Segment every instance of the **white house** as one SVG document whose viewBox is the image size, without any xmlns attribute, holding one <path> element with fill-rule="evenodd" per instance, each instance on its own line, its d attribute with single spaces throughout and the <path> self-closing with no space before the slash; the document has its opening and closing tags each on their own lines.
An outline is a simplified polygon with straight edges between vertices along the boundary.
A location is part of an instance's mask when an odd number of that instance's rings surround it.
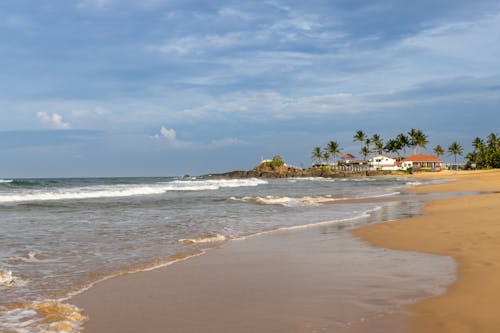
<svg viewBox="0 0 500 333">
<path fill-rule="evenodd" d="M 370 159 L 370 161 L 369 166 L 377 170 L 398 170 L 398 166 L 396 164 L 396 159 L 393 158 L 388 156 L 383 155 L 379 155 Z"/>
</svg>

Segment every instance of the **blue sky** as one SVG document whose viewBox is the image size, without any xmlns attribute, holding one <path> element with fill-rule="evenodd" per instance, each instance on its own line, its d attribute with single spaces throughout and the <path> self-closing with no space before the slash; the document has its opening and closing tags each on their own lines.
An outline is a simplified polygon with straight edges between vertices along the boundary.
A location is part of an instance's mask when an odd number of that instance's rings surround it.
<svg viewBox="0 0 500 333">
<path fill-rule="evenodd" d="M 469 151 L 472 138 L 500 131 L 500 4 L 496 1 L 445 0 L 441 1 L 358 0 L 292 1 L 63 0 L 1 0 L 0 8 L 0 177 L 108 176 L 179 175 L 252 168 L 263 157 L 279 154 L 292 164 L 309 166 L 311 149 L 332 139 L 340 142 L 345 152 L 358 153 L 359 145 L 352 141 L 353 133 L 360 128 L 369 134 L 378 133 L 386 139 L 413 127 L 422 129 L 430 137 L 429 152 L 437 143 L 446 146 L 456 139 Z"/>
</svg>

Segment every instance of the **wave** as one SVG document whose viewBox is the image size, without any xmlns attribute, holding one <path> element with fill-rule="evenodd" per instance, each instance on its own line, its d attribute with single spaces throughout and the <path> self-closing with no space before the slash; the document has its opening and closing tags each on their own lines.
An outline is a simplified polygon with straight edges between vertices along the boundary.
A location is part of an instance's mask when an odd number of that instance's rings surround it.
<svg viewBox="0 0 500 333">
<path fill-rule="evenodd" d="M 363 196 L 358 196 L 354 199 L 363 199 L 378 198 L 392 196 L 400 195 L 402 193 L 400 192 L 392 192 L 388 193 L 372 194 L 371 195 Z"/>
<path fill-rule="evenodd" d="M 423 183 L 418 181 L 415 181 L 411 182 L 406 182 L 406 185 L 411 186 L 415 186 L 422 185 Z"/>
<path fill-rule="evenodd" d="M 14 203 L 19 202 L 42 201 L 67 200 L 104 198 L 155 195 L 162 194 L 171 191 L 196 191 L 217 190 L 221 188 L 227 188 L 256 186 L 269 183 L 263 180 L 253 178 L 250 179 L 212 180 L 199 181 L 195 180 L 163 182 L 151 184 L 123 185 L 125 184 L 113 185 L 105 185 L 69 188 L 61 188 L 49 191 L 45 190 L 36 190 L 17 192 L 19 194 L 0 194 L 0 203 Z"/>
<path fill-rule="evenodd" d="M 44 332 L 49 333 L 72 332 L 81 332 L 83 329 L 83 325 L 87 318 L 81 313 L 81 309 L 73 305 L 51 300 L 27 303 L 16 303 L 7 308 L 0 308 L 0 331 L 15 332 Z"/>
<path fill-rule="evenodd" d="M 217 234 L 213 235 L 211 235 L 203 237 L 194 238 L 190 239 L 179 239 L 178 241 L 185 244 L 190 244 L 209 243 L 222 242 L 227 240 L 227 237 L 223 235 Z"/>
<path fill-rule="evenodd" d="M 14 181 L 10 179 L 0 179 L 0 184 L 5 183 L 11 183 Z"/>
<path fill-rule="evenodd" d="M 12 274 L 12 271 L 8 270 L 4 270 L 0 269 L 0 286 L 9 287 L 18 286 L 22 286 L 26 284 L 27 283 L 23 280 L 17 277 Z"/>
<path fill-rule="evenodd" d="M 42 260 L 44 256 L 34 251 L 29 251 L 19 256 L 10 258 L 7 262 L 11 265 L 15 265 L 25 263 L 38 262 Z"/>
<path fill-rule="evenodd" d="M 282 196 L 276 196 L 254 197 L 247 197 L 239 198 L 233 197 L 229 198 L 230 201 L 251 203 L 265 205 L 279 205 L 287 207 L 292 207 L 307 206 L 309 205 L 314 206 L 326 203 L 330 203 L 339 199 L 334 198 L 329 195 L 322 196 L 310 197 L 309 196 L 297 198 Z"/>
</svg>

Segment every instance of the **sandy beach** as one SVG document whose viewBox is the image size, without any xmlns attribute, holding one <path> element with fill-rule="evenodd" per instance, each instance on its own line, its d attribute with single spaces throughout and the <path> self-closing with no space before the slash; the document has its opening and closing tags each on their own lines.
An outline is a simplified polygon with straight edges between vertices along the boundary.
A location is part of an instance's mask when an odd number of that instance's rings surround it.
<svg viewBox="0 0 500 333">
<path fill-rule="evenodd" d="M 500 220 L 500 194 L 495 193 L 434 200 L 424 210 L 424 215 L 398 221 L 370 225 L 353 231 L 355 237 L 338 239 L 331 226 L 321 226 L 291 231 L 283 231 L 233 242 L 205 254 L 162 269 L 124 276 L 103 282 L 70 301 L 83 309 L 89 319 L 83 332 L 156 332 L 160 331 L 187 332 L 447 332 L 500 332 L 500 320 L 496 311 L 500 296 L 500 268 L 498 264 L 500 253 Z M 421 178 L 447 178 L 455 180 L 449 183 L 413 188 L 418 193 L 443 192 L 490 192 L 500 190 L 500 171 L 489 172 L 422 174 Z M 426 299 L 410 306 L 408 314 L 399 312 L 365 320 L 339 323 L 334 318 L 340 314 L 345 318 L 356 317 L 356 306 L 349 302 L 353 296 L 345 290 L 358 290 L 372 298 L 379 292 L 377 304 L 403 304 L 405 300 Z M 445 295 L 429 298 L 425 283 L 432 280 L 438 260 L 431 265 L 432 256 L 420 258 L 418 252 L 442 255 L 454 258 L 458 263 L 459 280 L 450 286 Z M 348 259 L 342 267 L 331 265 L 332 260 L 343 256 Z M 352 279 L 352 267 L 356 267 L 359 280 Z M 375 271 L 370 263 L 378 259 L 379 267 Z M 396 267 L 404 270 L 396 273 L 390 271 Z M 408 282 L 418 276 L 419 283 Z M 346 250 L 355 248 L 356 256 Z M 383 248 L 413 252 L 388 251 Z M 433 266 L 433 270 L 425 271 L 426 266 Z M 369 243 L 359 243 L 357 237 Z M 436 260 L 447 257 L 435 256 Z M 353 264 L 352 257 L 359 261 Z M 364 252 L 359 253 L 360 244 Z"/>
<path fill-rule="evenodd" d="M 426 300 L 411 307 L 412 316 L 410 322 L 413 332 L 500 332 L 500 317 L 498 313 L 500 298 L 500 193 L 495 193 L 436 200 L 432 201 L 424 210 L 424 215 L 404 220 L 373 225 L 356 230 L 354 234 L 374 245 L 394 249 L 439 254 L 453 257 L 458 263 L 459 278 L 443 296 Z M 476 192 L 500 191 L 500 172 L 496 170 L 458 173 L 423 174 L 421 178 L 447 178 L 457 180 L 449 183 L 415 188 L 414 191 L 419 193 L 438 192 Z"/>
</svg>

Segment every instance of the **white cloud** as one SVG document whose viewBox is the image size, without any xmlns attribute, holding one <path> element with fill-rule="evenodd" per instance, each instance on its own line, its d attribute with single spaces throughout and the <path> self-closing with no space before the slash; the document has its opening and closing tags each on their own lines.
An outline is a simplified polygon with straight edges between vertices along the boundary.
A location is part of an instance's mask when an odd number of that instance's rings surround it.
<svg viewBox="0 0 500 333">
<path fill-rule="evenodd" d="M 37 112 L 37 117 L 38 119 L 44 127 L 55 129 L 71 129 L 71 124 L 63 121 L 62 116 L 56 113 L 48 114 L 50 113 L 44 112 Z"/>
<path fill-rule="evenodd" d="M 168 129 L 163 126 L 162 126 L 160 130 L 160 133 L 167 141 L 172 142 L 176 142 L 177 140 L 176 136 L 176 132 L 173 128 L 169 129 Z"/>
<path fill-rule="evenodd" d="M 164 126 L 160 127 L 160 132 L 149 138 L 159 142 L 166 142 L 171 147 L 179 149 L 194 149 L 192 148 L 201 149 L 207 149 L 224 147 L 238 145 L 245 143 L 237 138 L 227 138 L 215 139 L 208 142 L 199 142 L 178 140 L 176 131 L 172 128 L 168 129 Z"/>
</svg>

